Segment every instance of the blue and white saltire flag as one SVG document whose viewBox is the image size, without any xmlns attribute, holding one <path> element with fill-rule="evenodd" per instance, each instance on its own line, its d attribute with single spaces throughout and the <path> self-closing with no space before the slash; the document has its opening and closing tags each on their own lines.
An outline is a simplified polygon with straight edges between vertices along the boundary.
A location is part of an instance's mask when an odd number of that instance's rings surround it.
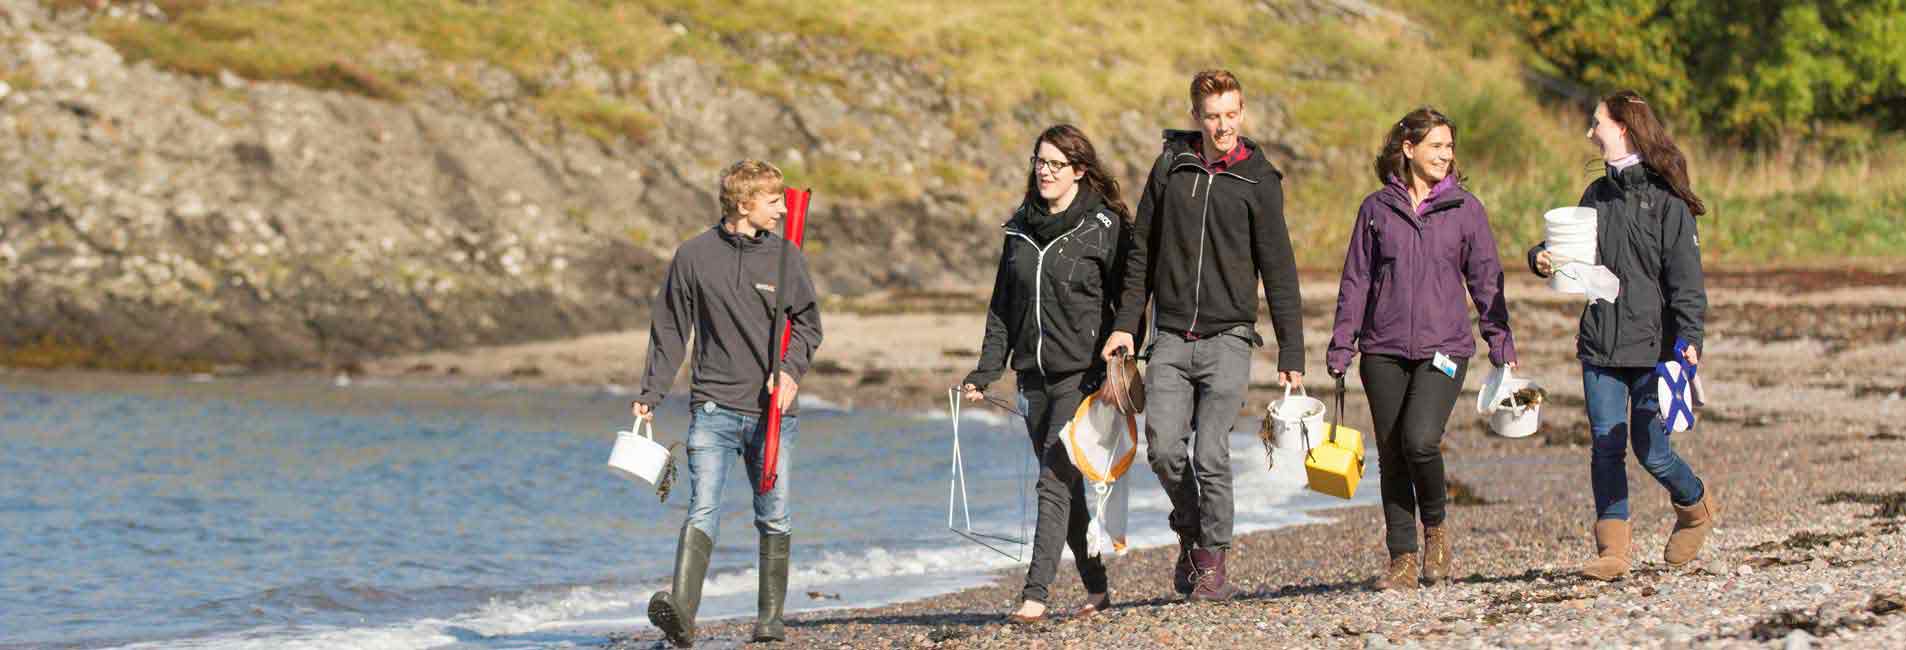
<svg viewBox="0 0 1906 650">
<path fill-rule="evenodd" d="M 1669 432 L 1680 432 L 1694 428 L 1696 418 L 1692 407 L 1696 404 L 1693 388 L 1697 367 L 1688 361 L 1686 354 L 1689 344 L 1684 340 L 1677 339 L 1674 348 L 1674 359 L 1657 363 L 1657 390 L 1659 416 Z"/>
</svg>

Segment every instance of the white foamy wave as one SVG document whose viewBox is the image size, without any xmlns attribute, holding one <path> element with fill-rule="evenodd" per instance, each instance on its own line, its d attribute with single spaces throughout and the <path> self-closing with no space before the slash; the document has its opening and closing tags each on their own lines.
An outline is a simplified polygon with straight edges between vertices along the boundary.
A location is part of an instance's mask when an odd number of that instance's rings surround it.
<svg viewBox="0 0 1906 650">
<path fill-rule="evenodd" d="M 796 405 L 805 412 L 816 412 L 820 411 L 846 413 L 850 410 L 838 403 L 806 393 L 799 393 L 796 398 Z"/>
<path fill-rule="evenodd" d="M 494 600 L 474 612 L 445 619 L 431 618 L 384 626 L 362 627 L 307 626 L 257 628 L 239 633 L 200 638 L 137 643 L 120 647 L 127 650 L 188 648 L 202 650 L 329 650 L 339 648 L 370 650 L 417 650 L 461 643 L 468 647 L 514 648 L 559 646 L 561 640 L 543 632 L 553 624 L 601 611 L 627 610 L 645 602 L 652 590 L 624 590 L 593 587 L 576 587 L 565 591 Z M 752 593 L 752 581 L 747 588 Z"/>
<path fill-rule="evenodd" d="M 1016 416 L 988 408 L 975 408 L 962 408 L 960 415 L 961 422 L 969 422 L 991 427 L 1004 427 L 1022 421 Z M 915 413 L 914 418 L 935 421 L 951 421 L 950 415 L 945 409 Z"/>
<path fill-rule="evenodd" d="M 262 628 L 222 636 L 133 644 L 126 649 L 177 648 L 216 650 L 364 648 L 370 650 L 420 650 L 447 646 L 466 649 L 543 648 L 600 645 L 609 633 L 647 627 L 646 603 L 665 582 L 619 587 L 588 586 L 495 600 L 465 615 L 359 628 L 301 626 Z M 860 551 L 821 550 L 816 557 L 797 548 L 786 608 L 792 613 L 875 606 L 928 597 L 995 581 L 999 572 L 1023 565 L 1031 546 L 1001 545 L 1004 551 L 1021 553 L 1021 559 L 1004 556 L 940 528 L 922 533 L 923 538 L 940 541 L 931 546 L 901 549 L 876 547 Z M 1378 501 L 1374 483 L 1350 501 L 1318 496 L 1304 490 L 1301 451 L 1279 450 L 1276 470 L 1265 471 L 1264 450 L 1253 433 L 1235 433 L 1231 436 L 1237 534 L 1317 521 L 1316 511 Z M 1164 519 L 1170 504 L 1141 458 L 1124 480 L 1132 480 L 1129 548 L 1175 545 L 1176 539 Z M 706 584 L 699 618 L 704 621 L 753 615 L 758 577 L 752 567 L 711 574 Z M 1013 531 L 1021 522 L 975 522 L 982 531 Z"/>
</svg>

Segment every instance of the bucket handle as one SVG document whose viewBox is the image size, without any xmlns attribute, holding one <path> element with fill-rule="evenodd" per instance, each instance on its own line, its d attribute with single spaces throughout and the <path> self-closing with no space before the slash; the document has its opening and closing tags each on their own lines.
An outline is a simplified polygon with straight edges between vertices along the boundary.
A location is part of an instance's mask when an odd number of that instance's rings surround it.
<svg viewBox="0 0 1906 650">
<path fill-rule="evenodd" d="M 1332 420 L 1327 440 L 1329 444 L 1335 444 L 1336 431 L 1340 423 L 1344 406 L 1345 379 L 1340 375 L 1335 378 L 1337 396 L 1336 407 L 1332 414 Z M 1310 443 L 1308 437 L 1308 426 L 1300 423 L 1299 428 L 1303 435 L 1306 452 L 1306 461 L 1311 460 L 1315 449 Z M 1286 384 L 1286 394 L 1290 391 L 1290 386 Z M 1303 390 L 1300 386 L 1299 391 Z"/>
<path fill-rule="evenodd" d="M 1484 415 L 1492 414 L 1496 411 L 1503 409 L 1501 405 L 1502 397 L 1501 392 L 1503 387 L 1507 386 L 1512 382 L 1513 376 L 1511 367 L 1507 365 L 1499 366 L 1502 375 L 1496 386 L 1496 394 L 1488 395 L 1487 411 Z M 1508 396 L 1511 402 L 1511 409 L 1523 406 L 1515 403 L 1514 394 L 1512 393 Z"/>
<path fill-rule="evenodd" d="M 1277 415 L 1276 407 L 1280 404 L 1286 402 L 1291 396 L 1293 388 L 1290 384 L 1286 384 L 1284 390 L 1282 399 L 1273 401 L 1266 404 L 1266 416 L 1274 419 Z M 1300 385 L 1295 388 L 1297 395 L 1301 396 L 1308 397 L 1305 389 Z M 1300 421 L 1300 429 L 1304 428 Z M 1307 439 L 1305 444 L 1309 445 Z"/>
<path fill-rule="evenodd" d="M 652 422 L 652 417 L 648 418 L 637 416 L 631 429 L 632 433 L 649 438 L 652 442 L 654 439 L 654 426 Z"/>
<path fill-rule="evenodd" d="M 1283 397 L 1284 399 L 1288 399 L 1292 395 L 1293 386 L 1287 383 L 1284 388 Z M 1299 396 L 1308 396 L 1305 389 L 1300 384 L 1294 388 Z"/>
<path fill-rule="evenodd" d="M 1336 407 L 1333 413 L 1332 421 L 1328 439 L 1329 443 L 1335 445 L 1337 433 L 1340 427 L 1342 415 L 1345 407 L 1345 378 L 1340 375 L 1335 378 L 1336 398 Z"/>
<path fill-rule="evenodd" d="M 1346 388 L 1344 377 L 1338 375 L 1335 379 L 1336 397 L 1336 407 L 1332 415 L 1329 434 L 1327 440 L 1329 444 L 1335 444 L 1337 432 L 1340 427 L 1342 415 L 1344 409 Z M 1304 432 L 1307 461 L 1311 459 L 1314 452 L 1308 441 L 1307 427 L 1300 426 L 1300 431 Z M 1359 460 L 1360 473 L 1367 474 L 1367 466 Z"/>
</svg>

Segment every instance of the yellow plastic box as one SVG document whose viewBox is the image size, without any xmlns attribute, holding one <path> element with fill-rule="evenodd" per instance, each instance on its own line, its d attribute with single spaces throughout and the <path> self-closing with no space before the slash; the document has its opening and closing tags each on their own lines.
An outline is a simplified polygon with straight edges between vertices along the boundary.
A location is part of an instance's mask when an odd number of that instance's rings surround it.
<svg viewBox="0 0 1906 650">
<path fill-rule="evenodd" d="M 1309 488 L 1314 491 L 1345 499 L 1352 498 L 1365 469 L 1364 445 L 1361 432 L 1351 428 L 1337 425 L 1333 434 L 1328 435 L 1307 453 L 1305 464 Z"/>
</svg>

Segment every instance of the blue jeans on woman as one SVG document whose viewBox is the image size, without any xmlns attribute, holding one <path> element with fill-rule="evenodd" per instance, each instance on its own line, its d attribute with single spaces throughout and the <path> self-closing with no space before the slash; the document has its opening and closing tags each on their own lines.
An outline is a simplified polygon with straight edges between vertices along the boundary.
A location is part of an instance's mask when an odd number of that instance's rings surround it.
<svg viewBox="0 0 1906 650">
<path fill-rule="evenodd" d="M 1655 369 L 1651 367 L 1611 368 L 1583 363 L 1583 382 L 1587 411 L 1593 436 L 1591 476 L 1597 519 L 1627 520 L 1630 516 L 1626 463 L 1627 449 L 1631 444 L 1638 461 L 1668 492 L 1674 505 L 1693 506 L 1704 496 L 1704 484 L 1672 448 L 1669 433 L 1659 416 Z"/>
<path fill-rule="evenodd" d="M 778 478 L 774 487 L 764 496 L 751 488 L 758 484 L 763 467 L 765 428 L 762 418 L 722 407 L 711 401 L 702 403 L 693 408 L 687 444 L 689 480 L 692 489 L 687 523 L 707 535 L 711 542 L 717 540 L 723 490 L 730 466 L 738 460 L 743 461 L 752 494 L 756 528 L 763 534 L 787 535 L 791 529 L 788 499 L 791 478 L 789 471 L 792 448 L 797 429 L 797 417 L 783 415 L 781 422 L 781 442 L 777 456 Z"/>
</svg>

